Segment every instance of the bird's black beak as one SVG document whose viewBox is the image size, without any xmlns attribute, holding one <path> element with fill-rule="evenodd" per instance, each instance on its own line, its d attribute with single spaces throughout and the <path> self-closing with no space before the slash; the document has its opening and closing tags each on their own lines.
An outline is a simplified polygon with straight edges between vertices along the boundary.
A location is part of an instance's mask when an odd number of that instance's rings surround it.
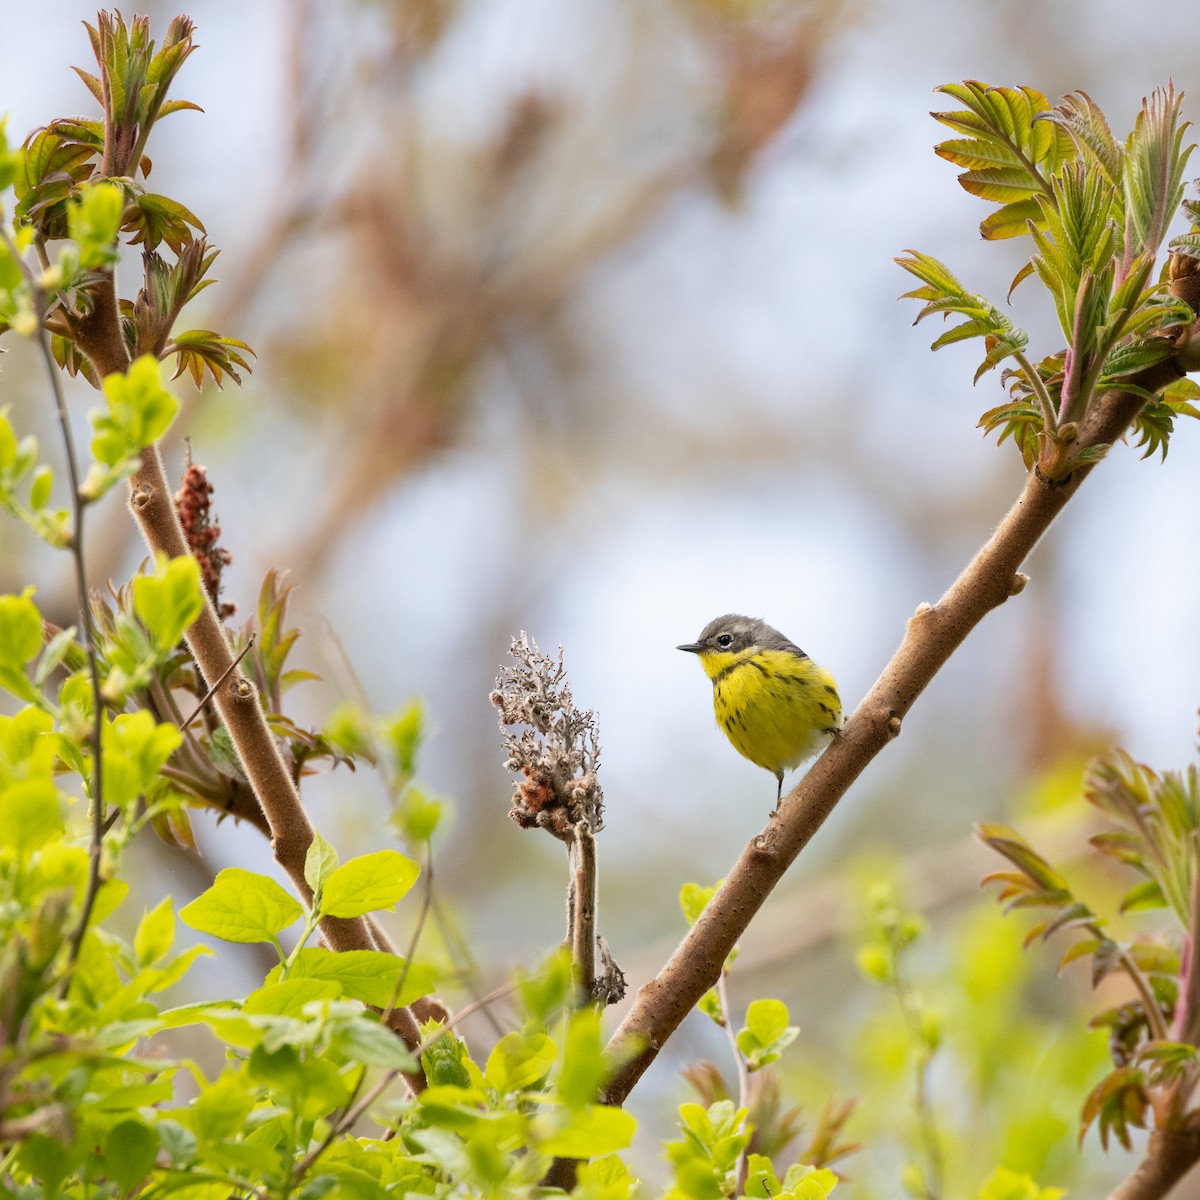
<svg viewBox="0 0 1200 1200">
<path fill-rule="evenodd" d="M 706 648 L 699 643 L 680 644 L 676 648 L 682 651 L 699 654 Z"/>
</svg>

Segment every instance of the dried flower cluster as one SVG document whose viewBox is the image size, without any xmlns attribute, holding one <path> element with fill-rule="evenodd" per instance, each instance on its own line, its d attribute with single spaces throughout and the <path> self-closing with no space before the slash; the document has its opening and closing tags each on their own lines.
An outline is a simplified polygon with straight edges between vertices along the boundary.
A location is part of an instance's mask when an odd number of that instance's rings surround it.
<svg viewBox="0 0 1200 1200">
<path fill-rule="evenodd" d="M 217 544 L 221 534 L 221 527 L 211 516 L 211 497 L 214 490 L 213 485 L 208 481 L 205 468 L 191 462 L 189 449 L 189 461 L 181 487 L 174 498 L 188 546 L 200 565 L 203 584 L 222 621 L 234 615 L 236 608 L 234 604 L 220 602 L 223 569 L 232 562 L 232 553 Z"/>
<path fill-rule="evenodd" d="M 544 654 L 524 631 L 513 642 L 509 653 L 517 665 L 503 668 L 490 698 L 497 709 L 507 756 L 506 768 L 525 777 L 514 784 L 514 804 L 509 816 L 523 828 L 542 827 L 564 841 L 571 842 L 575 825 L 586 819 L 594 833 L 603 828 L 603 796 L 598 777 L 599 745 L 594 712 L 575 708 L 560 646 L 557 658 Z"/>
</svg>

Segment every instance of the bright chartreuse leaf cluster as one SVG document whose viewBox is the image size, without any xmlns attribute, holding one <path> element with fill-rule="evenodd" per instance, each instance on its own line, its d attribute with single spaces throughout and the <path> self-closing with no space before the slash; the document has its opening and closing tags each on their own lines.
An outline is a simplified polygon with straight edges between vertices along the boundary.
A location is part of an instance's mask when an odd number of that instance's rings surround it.
<svg viewBox="0 0 1200 1200">
<path fill-rule="evenodd" d="M 914 250 L 896 261 L 922 283 L 906 296 L 925 302 L 917 320 L 937 314 L 964 318 L 934 341 L 933 349 L 974 337 L 983 337 L 986 352 L 975 379 L 1008 359 L 1014 364 L 1003 375 L 1011 399 L 984 414 L 979 425 L 1015 442 L 1028 468 L 1036 463 L 1048 478 L 1065 478 L 1076 465 L 1094 461 L 1107 447 L 1075 445 L 1078 425 L 1100 393 L 1113 387 L 1144 394 L 1147 405 L 1132 427 L 1139 444 L 1164 454 L 1175 417 L 1200 415 L 1191 401 L 1195 389 L 1179 382 L 1180 370 L 1158 379 L 1151 370 L 1177 353 L 1177 334 L 1196 318 L 1188 301 L 1155 267 L 1171 220 L 1183 200 L 1183 175 L 1193 147 L 1184 141 L 1188 125 L 1180 117 L 1180 98 L 1169 85 L 1148 98 L 1123 146 L 1113 136 L 1103 114 L 1086 93 L 1076 92 L 1054 107 L 1034 88 L 995 87 L 969 81 L 939 89 L 965 107 L 932 115 L 959 135 L 938 145 L 937 154 L 963 168 L 958 180 L 968 192 L 998 206 L 979 227 L 985 239 L 1030 235 L 1034 251 L 1012 285 L 1034 274 L 1051 296 L 1067 349 L 1034 363 L 1025 356 L 1029 336 L 987 299 L 966 289 L 942 263 Z M 1171 244 L 1179 254 L 1191 253 L 1187 237 Z"/>
<path fill-rule="evenodd" d="M 88 500 L 96 500 L 117 482 L 136 469 L 141 451 L 159 440 L 168 429 L 178 409 L 178 403 L 162 384 L 158 362 L 145 354 L 132 362 L 127 372 L 110 374 L 102 381 L 106 408 L 92 410 L 91 417 L 94 432 L 90 447 L 95 461 L 81 487 L 82 495 Z"/>
<path fill-rule="evenodd" d="M 69 545 L 71 538 L 71 518 L 69 509 L 51 506 L 54 478 L 52 468 L 38 462 L 39 448 L 37 438 L 30 434 L 19 439 L 9 419 L 7 406 L 0 409 L 0 505 L 30 528 L 39 537 L 52 546 L 61 548 Z"/>
</svg>

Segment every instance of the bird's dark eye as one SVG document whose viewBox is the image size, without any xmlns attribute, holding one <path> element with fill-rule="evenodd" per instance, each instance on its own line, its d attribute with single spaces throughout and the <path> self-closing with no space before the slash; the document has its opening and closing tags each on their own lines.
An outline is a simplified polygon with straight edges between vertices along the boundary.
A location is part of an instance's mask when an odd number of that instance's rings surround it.
<svg viewBox="0 0 1200 1200">
<path fill-rule="evenodd" d="M 731 634 L 727 633 L 724 633 L 717 636 L 715 640 L 716 644 L 723 648 L 727 648 L 732 644 L 733 638 Z"/>
</svg>

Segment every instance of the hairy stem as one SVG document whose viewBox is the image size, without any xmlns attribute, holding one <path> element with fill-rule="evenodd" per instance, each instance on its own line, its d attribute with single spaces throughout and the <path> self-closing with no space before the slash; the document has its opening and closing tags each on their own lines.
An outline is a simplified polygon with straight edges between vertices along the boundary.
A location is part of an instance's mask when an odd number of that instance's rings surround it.
<svg viewBox="0 0 1200 1200">
<path fill-rule="evenodd" d="M 1108 1200 L 1155 1200 L 1166 1195 L 1200 1159 L 1200 1130 L 1156 1129 L 1151 1132 L 1145 1155 L 1134 1171 L 1109 1194 Z"/>
</svg>

